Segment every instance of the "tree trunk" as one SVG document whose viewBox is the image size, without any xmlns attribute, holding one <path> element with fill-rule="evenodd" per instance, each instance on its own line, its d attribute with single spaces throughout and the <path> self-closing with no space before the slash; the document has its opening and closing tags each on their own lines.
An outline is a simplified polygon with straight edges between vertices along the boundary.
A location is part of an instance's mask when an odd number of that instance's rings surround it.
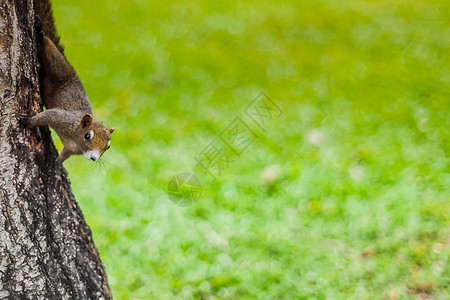
<svg viewBox="0 0 450 300">
<path fill-rule="evenodd" d="M 34 115 L 42 109 L 39 93 L 34 25 L 34 16 L 32 0 L 0 0 L 0 299 L 112 299 L 104 269 L 93 241 L 91 231 L 85 221 L 72 193 L 65 169 L 55 163 L 57 152 L 52 142 L 49 128 L 39 128 L 29 129 L 19 123 L 18 114 Z"/>
</svg>

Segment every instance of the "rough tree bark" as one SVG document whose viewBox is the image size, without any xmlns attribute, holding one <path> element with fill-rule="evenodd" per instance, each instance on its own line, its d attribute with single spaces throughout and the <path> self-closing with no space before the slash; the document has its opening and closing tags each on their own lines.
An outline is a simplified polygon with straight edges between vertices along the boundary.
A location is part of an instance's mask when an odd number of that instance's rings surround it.
<svg viewBox="0 0 450 300">
<path fill-rule="evenodd" d="M 49 130 L 45 128 L 28 129 L 19 124 L 17 115 L 22 114 L 32 115 L 43 109 L 39 96 L 34 25 L 34 16 L 32 0 L 0 0 L 0 299 L 108 299 L 112 298 L 104 269 L 93 241 L 90 228 L 86 223 L 71 191 L 66 171 L 55 163 L 57 152 L 52 142 Z"/>
</svg>

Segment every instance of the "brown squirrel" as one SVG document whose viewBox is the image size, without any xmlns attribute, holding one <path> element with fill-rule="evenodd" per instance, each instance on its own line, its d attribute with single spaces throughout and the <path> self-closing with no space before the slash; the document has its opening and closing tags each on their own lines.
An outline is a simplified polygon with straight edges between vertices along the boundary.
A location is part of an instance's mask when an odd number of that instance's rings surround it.
<svg viewBox="0 0 450 300">
<path fill-rule="evenodd" d="M 60 138 L 63 144 L 63 148 L 56 161 L 61 163 L 72 155 L 78 155 L 83 154 L 88 160 L 97 161 L 104 152 L 110 148 L 111 134 L 115 128 L 110 128 L 93 118 L 90 102 L 79 77 L 63 53 L 64 48 L 60 45 L 52 14 L 50 0 L 35 0 L 34 5 L 36 17 L 36 26 L 38 33 L 38 56 L 40 64 L 39 77 L 41 96 L 46 109 L 34 116 L 21 118 L 30 126 L 49 126 L 53 128 Z"/>
</svg>

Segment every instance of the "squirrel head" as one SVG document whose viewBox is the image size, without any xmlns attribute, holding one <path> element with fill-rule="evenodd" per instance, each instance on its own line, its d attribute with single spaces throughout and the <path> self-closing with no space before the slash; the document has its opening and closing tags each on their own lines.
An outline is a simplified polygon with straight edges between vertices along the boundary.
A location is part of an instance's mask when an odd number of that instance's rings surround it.
<svg viewBox="0 0 450 300">
<path fill-rule="evenodd" d="M 115 128 L 110 128 L 106 126 L 102 123 L 97 121 L 89 114 L 86 114 L 81 118 L 80 125 L 78 141 L 78 144 L 85 157 L 89 160 L 93 161 L 97 161 L 106 150 L 110 148 L 111 135 Z"/>
</svg>

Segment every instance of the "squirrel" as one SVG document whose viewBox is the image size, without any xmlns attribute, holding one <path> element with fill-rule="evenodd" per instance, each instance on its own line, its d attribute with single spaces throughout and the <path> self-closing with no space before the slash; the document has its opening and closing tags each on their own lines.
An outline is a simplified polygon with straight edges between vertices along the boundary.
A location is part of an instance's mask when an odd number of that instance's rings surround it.
<svg viewBox="0 0 450 300">
<path fill-rule="evenodd" d="M 47 109 L 31 117 L 22 116 L 21 120 L 31 127 L 40 126 L 51 126 L 62 140 L 63 148 L 56 161 L 60 164 L 72 155 L 84 155 L 88 160 L 97 161 L 106 150 L 110 148 L 111 134 L 114 130 L 93 118 L 90 102 L 81 81 L 72 65 L 68 61 L 64 54 L 64 47 L 59 43 L 60 39 L 55 27 L 50 0 L 33 0 L 36 18 L 38 59 L 40 64 L 39 78 L 41 97 L 46 108 Z"/>
</svg>

